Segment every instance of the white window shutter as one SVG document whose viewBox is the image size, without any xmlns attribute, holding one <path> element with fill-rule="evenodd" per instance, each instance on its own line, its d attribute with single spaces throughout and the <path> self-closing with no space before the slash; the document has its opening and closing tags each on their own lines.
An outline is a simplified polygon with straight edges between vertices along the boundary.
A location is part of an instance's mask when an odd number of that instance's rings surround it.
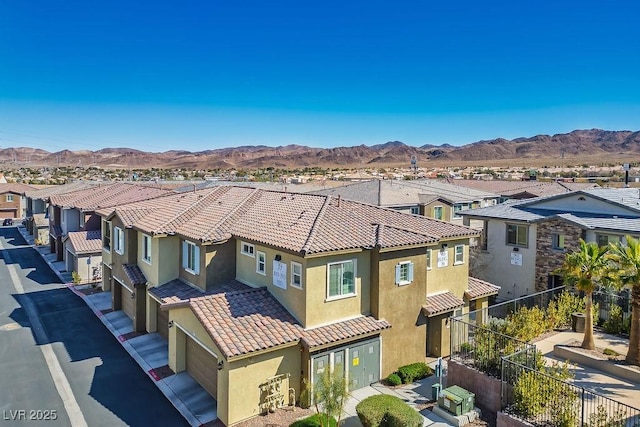
<svg viewBox="0 0 640 427">
<path fill-rule="evenodd" d="M 408 266 L 408 281 L 411 282 L 413 281 L 414 269 L 414 264 L 412 263 L 411 262 Z"/>
<path fill-rule="evenodd" d="M 193 247 L 194 251 L 194 256 L 195 260 L 194 265 L 194 272 L 197 274 L 199 274 L 200 262 L 200 254 L 199 256 L 200 249 L 197 245 Z"/>
<path fill-rule="evenodd" d="M 183 241 L 182 244 L 182 264 L 183 268 L 187 268 L 188 264 L 188 249 L 186 241 Z"/>
<path fill-rule="evenodd" d="M 395 282 L 396 284 L 400 283 L 401 279 L 401 265 L 399 264 L 397 264 L 395 268 Z"/>
</svg>

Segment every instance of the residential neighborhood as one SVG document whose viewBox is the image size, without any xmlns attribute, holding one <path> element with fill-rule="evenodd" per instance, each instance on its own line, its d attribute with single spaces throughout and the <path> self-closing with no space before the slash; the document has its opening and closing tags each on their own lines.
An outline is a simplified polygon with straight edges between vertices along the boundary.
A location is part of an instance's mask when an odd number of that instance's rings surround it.
<svg viewBox="0 0 640 427">
<path fill-rule="evenodd" d="M 590 188 L 546 190 L 538 197 L 530 185 L 507 191 L 507 183 L 497 182 L 493 191 L 437 180 L 399 181 L 374 180 L 302 193 L 266 187 L 220 183 L 169 188 L 147 183 L 75 183 L 39 189 L 23 188 L 25 220 L 21 232 L 73 293 L 81 297 L 192 426 L 216 422 L 233 426 L 285 407 L 310 406 L 306 393 L 327 372 L 341 371 L 352 397 L 375 390 L 402 366 L 459 357 L 461 337 L 470 337 L 470 325 L 460 333 L 459 319 L 475 318 L 473 329 L 491 320 L 492 305 L 564 286 L 561 271 L 565 254 L 576 250 L 580 239 L 604 245 L 640 234 L 640 194 L 637 189 Z M 426 419 L 446 422 L 429 412 Z"/>
</svg>

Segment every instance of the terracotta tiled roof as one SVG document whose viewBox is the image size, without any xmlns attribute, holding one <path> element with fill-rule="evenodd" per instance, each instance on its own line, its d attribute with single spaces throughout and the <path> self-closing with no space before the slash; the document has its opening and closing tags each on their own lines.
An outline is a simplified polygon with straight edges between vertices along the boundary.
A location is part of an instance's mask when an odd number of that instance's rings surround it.
<svg viewBox="0 0 640 427">
<path fill-rule="evenodd" d="M 94 231 L 81 231 L 68 233 L 67 237 L 70 241 L 73 248 L 76 254 L 101 253 L 102 249 L 101 232 L 99 229 Z"/>
<path fill-rule="evenodd" d="M 10 193 L 19 194 L 24 194 L 24 193 L 32 190 L 36 190 L 36 187 L 21 183 L 0 183 L 0 194 Z"/>
<path fill-rule="evenodd" d="M 314 347 L 351 339 L 381 331 L 392 326 L 385 320 L 377 320 L 371 316 L 364 316 L 316 328 L 305 330 L 302 335 L 303 342 L 309 347 Z"/>
<path fill-rule="evenodd" d="M 163 304 L 171 304 L 199 297 L 221 293 L 253 289 L 235 280 L 216 286 L 207 291 L 204 291 L 188 284 L 179 279 L 175 279 L 157 287 L 150 287 L 148 290 L 149 294 L 153 296 Z"/>
<path fill-rule="evenodd" d="M 422 308 L 424 314 L 428 317 L 430 317 L 452 311 L 460 307 L 464 306 L 464 301 L 458 298 L 452 293 L 447 291 L 447 292 L 440 293 L 433 295 L 428 295 L 426 299 L 426 303 Z"/>
<path fill-rule="evenodd" d="M 271 348 L 285 344 L 300 341 L 301 329 L 297 322 L 269 292 L 266 288 L 235 292 L 231 292 L 191 299 L 189 304 L 194 313 L 214 342 L 226 358 L 247 354 L 252 352 Z"/>
<path fill-rule="evenodd" d="M 129 281 L 133 285 L 141 285 L 146 284 L 147 280 L 140 268 L 136 265 L 126 265 L 126 264 L 122 266 L 125 273 Z"/>
<path fill-rule="evenodd" d="M 60 226 L 56 224 L 50 224 L 50 235 L 54 237 L 55 238 L 62 236 L 62 231 L 61 226 Z"/>
<path fill-rule="evenodd" d="M 468 290 L 465 291 L 465 297 L 469 300 L 473 300 L 475 299 L 492 295 L 496 295 L 499 291 L 500 287 L 479 279 L 470 277 L 468 279 Z"/>
<path fill-rule="evenodd" d="M 26 196 L 33 199 L 45 200 L 49 200 L 50 196 L 61 194 L 82 190 L 100 185 L 98 183 L 90 182 L 77 182 L 68 184 L 51 186 L 46 188 L 29 190 L 25 192 Z"/>
<path fill-rule="evenodd" d="M 92 188 L 59 195 L 54 195 L 50 197 L 51 204 L 68 208 L 73 208 L 80 209 L 84 211 L 93 211 L 100 208 L 116 206 L 164 196 L 174 193 L 172 191 L 160 188 L 130 183 L 114 183 Z"/>
<path fill-rule="evenodd" d="M 115 214 L 129 226 L 151 234 L 177 234 L 193 241 L 210 242 L 221 242 L 233 237 L 245 239 L 304 254 L 375 247 L 388 248 L 433 243 L 441 239 L 477 236 L 478 231 L 462 226 L 415 215 L 409 215 L 393 210 L 324 196 L 261 190 L 243 187 L 223 186 L 204 190 L 178 194 L 117 207 L 97 210 L 97 214 L 108 217 Z"/>
</svg>

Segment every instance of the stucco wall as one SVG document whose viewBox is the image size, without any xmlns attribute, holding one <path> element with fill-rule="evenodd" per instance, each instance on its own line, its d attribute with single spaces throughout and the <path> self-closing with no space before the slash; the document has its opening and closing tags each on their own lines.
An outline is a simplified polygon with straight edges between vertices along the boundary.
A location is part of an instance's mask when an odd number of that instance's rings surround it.
<svg viewBox="0 0 640 427">
<path fill-rule="evenodd" d="M 137 258 L 136 262 L 145 276 L 147 280 L 153 286 L 158 286 L 166 283 L 178 277 L 178 270 L 181 264 L 178 262 L 179 256 L 179 238 L 175 236 L 161 237 L 151 236 L 151 263 L 148 262 L 143 259 L 143 232 L 137 232 L 137 247 L 141 249 L 137 251 Z"/>
<path fill-rule="evenodd" d="M 470 368 L 454 360 L 449 360 L 447 366 L 447 386 L 457 385 L 475 394 L 475 401 L 477 406 L 495 413 L 501 410 L 501 384 L 500 380 L 489 376 L 479 371 Z"/>
<path fill-rule="evenodd" d="M 179 246 L 179 278 L 203 290 L 206 290 L 206 272 L 204 268 L 206 259 L 206 251 L 201 245 L 199 252 L 199 259 L 198 263 L 200 267 L 198 275 L 184 269 L 183 266 L 183 251 L 182 247 L 183 243 L 183 239 L 180 239 Z M 197 243 L 197 242 L 186 240 L 192 243 Z"/>
<path fill-rule="evenodd" d="M 468 239 L 459 239 L 457 240 L 443 241 L 437 245 L 430 246 L 431 252 L 431 269 L 426 271 L 426 279 L 427 285 L 426 290 L 426 294 L 434 294 L 439 292 L 450 291 L 459 298 L 463 298 L 464 292 L 468 286 L 469 260 L 469 252 Z M 447 244 L 446 250 L 448 261 L 447 266 L 443 267 L 438 267 L 438 253 L 443 251 L 442 244 Z M 455 246 L 464 244 L 464 259 L 462 264 L 455 264 Z"/>
<path fill-rule="evenodd" d="M 0 194 L 0 209 L 7 210 L 12 210 L 14 211 L 12 215 L 13 218 L 18 218 L 22 216 L 21 200 L 21 196 L 19 194 L 12 192 L 7 192 Z M 12 196 L 14 201 L 7 201 L 7 196 Z"/>
<path fill-rule="evenodd" d="M 206 251 L 205 259 L 206 267 L 204 270 L 206 287 L 208 289 L 227 282 L 235 278 L 236 270 L 236 248 L 235 241 L 233 239 L 222 244 L 202 246 L 202 250 Z"/>
<path fill-rule="evenodd" d="M 442 206 L 442 221 L 449 221 L 451 218 L 452 206 L 446 202 L 441 200 L 437 200 L 430 203 L 424 204 L 424 216 L 431 218 L 435 218 L 434 213 L 434 207 L 438 206 Z"/>
<path fill-rule="evenodd" d="M 528 247 L 517 247 L 517 251 L 514 250 L 515 246 L 506 244 L 506 238 L 507 222 L 500 220 L 488 220 L 487 225 L 487 233 L 488 239 L 486 251 L 478 251 L 474 266 L 474 272 L 478 278 L 488 281 L 501 287 L 499 294 L 500 299 L 512 299 L 535 292 L 536 242 L 537 224 L 529 224 L 528 237 Z M 511 254 L 519 254 L 522 258 L 522 265 L 515 265 L 511 263 Z"/>
</svg>

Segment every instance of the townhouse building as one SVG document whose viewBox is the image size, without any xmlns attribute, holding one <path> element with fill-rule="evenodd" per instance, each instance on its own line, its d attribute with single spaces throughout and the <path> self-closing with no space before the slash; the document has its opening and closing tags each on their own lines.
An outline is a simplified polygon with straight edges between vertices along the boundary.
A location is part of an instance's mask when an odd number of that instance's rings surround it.
<svg viewBox="0 0 640 427">
<path fill-rule="evenodd" d="M 492 207 L 471 210 L 462 213 L 466 221 L 484 221 L 480 243 L 473 251 L 471 269 L 474 276 L 491 282 L 501 287 L 499 298 L 512 299 L 561 285 L 562 281 L 557 270 L 561 267 L 566 254 L 577 249 L 581 238 L 588 242 L 597 242 L 602 245 L 623 240 L 625 235 L 640 236 L 640 194 L 638 189 L 593 188 L 589 189 L 502 204 Z"/>
<path fill-rule="evenodd" d="M 7 219 L 5 218 L 15 219 L 24 218 L 26 215 L 26 199 L 24 196 L 24 192 L 35 189 L 35 187 L 20 183 L 0 183 L 0 219 Z"/>
<path fill-rule="evenodd" d="M 227 426 L 260 414 L 272 405 L 295 403 L 307 382 L 312 383 L 327 369 L 344 369 L 351 391 L 375 382 L 405 364 L 424 360 L 426 355 L 447 355 L 449 351 L 448 316 L 488 305 L 487 298 L 499 291 L 492 283 L 468 277 L 469 241 L 479 233 L 467 227 L 330 196 L 291 193 L 230 186 L 223 186 L 171 195 L 95 211 L 102 217 L 103 269 L 103 289 L 111 291 L 113 310 L 122 310 L 131 320 L 134 332 L 159 334 L 168 340 L 169 366 L 174 372 L 186 371 L 216 399 L 218 416 Z"/>
<path fill-rule="evenodd" d="M 82 281 L 88 281 L 98 277 L 101 269 L 101 222 L 100 218 L 94 211 L 102 207 L 106 207 L 164 196 L 173 192 L 161 188 L 130 183 L 123 183 L 103 184 L 99 183 L 89 188 L 49 195 L 48 217 L 49 223 L 49 240 L 51 253 L 56 253 L 57 261 L 64 261 L 67 271 L 75 271 L 79 274 Z"/>
</svg>

